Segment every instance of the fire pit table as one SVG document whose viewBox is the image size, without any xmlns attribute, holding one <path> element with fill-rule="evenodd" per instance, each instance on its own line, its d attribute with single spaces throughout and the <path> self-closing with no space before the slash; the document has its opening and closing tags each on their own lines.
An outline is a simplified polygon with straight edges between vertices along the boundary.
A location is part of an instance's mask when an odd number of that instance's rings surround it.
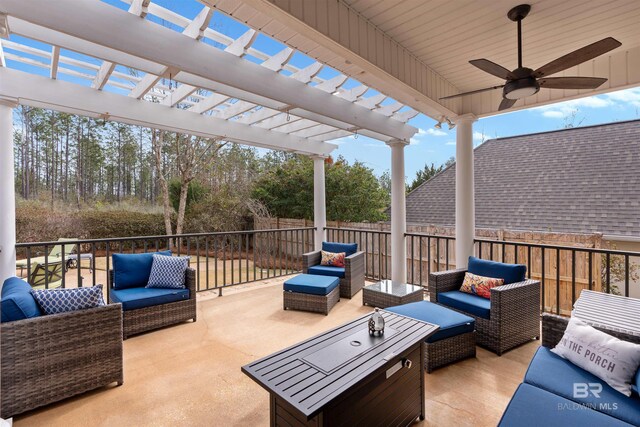
<svg viewBox="0 0 640 427">
<path fill-rule="evenodd" d="M 370 336 L 368 329 L 369 314 L 305 341 L 242 367 L 242 371 L 270 393 L 271 426 L 300 426 L 305 425 L 332 426 L 361 424 L 365 425 L 406 426 L 417 418 L 425 419 L 424 358 L 424 341 L 438 330 L 439 326 L 381 310 L 386 325 L 383 335 Z"/>
</svg>

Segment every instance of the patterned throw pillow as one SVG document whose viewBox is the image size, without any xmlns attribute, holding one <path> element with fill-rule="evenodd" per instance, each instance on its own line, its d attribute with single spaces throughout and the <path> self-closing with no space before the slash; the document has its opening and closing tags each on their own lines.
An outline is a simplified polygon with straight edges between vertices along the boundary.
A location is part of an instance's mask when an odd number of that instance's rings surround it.
<svg viewBox="0 0 640 427">
<path fill-rule="evenodd" d="M 466 272 L 463 283 L 460 289 L 461 292 L 478 295 L 485 298 L 490 299 L 490 289 L 504 284 L 504 279 L 499 279 L 481 276 Z"/>
<path fill-rule="evenodd" d="M 105 305 L 103 297 L 102 285 L 97 285 L 93 287 L 88 287 L 64 289 L 40 290 L 32 290 L 33 296 L 42 309 L 44 313 L 48 315 L 79 310 L 87 309 Z"/>
<path fill-rule="evenodd" d="M 188 267 L 189 256 L 176 257 L 154 254 L 152 268 L 146 288 L 157 288 L 184 289 L 185 285 L 185 272 Z"/>
<path fill-rule="evenodd" d="M 321 265 L 326 266 L 341 267 L 345 267 L 345 259 L 346 253 L 344 252 L 336 253 L 324 251 L 321 251 Z"/>
</svg>

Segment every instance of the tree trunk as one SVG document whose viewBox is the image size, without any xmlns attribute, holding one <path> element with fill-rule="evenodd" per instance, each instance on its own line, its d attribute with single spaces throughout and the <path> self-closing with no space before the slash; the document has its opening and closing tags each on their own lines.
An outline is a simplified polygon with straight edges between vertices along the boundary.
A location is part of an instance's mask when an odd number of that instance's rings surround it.
<svg viewBox="0 0 640 427">
<path fill-rule="evenodd" d="M 172 235 L 171 214 L 172 211 L 170 203 L 168 185 L 167 181 L 162 170 L 162 148 L 164 137 L 164 131 L 152 130 L 152 146 L 154 154 L 154 163 L 156 170 L 156 176 L 162 193 L 163 201 L 163 208 L 165 228 L 167 235 Z"/>
<path fill-rule="evenodd" d="M 65 150 L 64 174 L 64 202 L 68 201 L 68 191 L 69 169 L 69 149 L 70 127 L 70 123 L 71 119 L 69 117 L 66 122 L 66 127 Z"/>
<path fill-rule="evenodd" d="M 181 184 L 180 194 L 178 215 L 177 219 L 176 234 L 182 234 L 183 230 L 187 198 L 189 186 L 191 179 L 190 177 L 183 177 Z"/>
</svg>

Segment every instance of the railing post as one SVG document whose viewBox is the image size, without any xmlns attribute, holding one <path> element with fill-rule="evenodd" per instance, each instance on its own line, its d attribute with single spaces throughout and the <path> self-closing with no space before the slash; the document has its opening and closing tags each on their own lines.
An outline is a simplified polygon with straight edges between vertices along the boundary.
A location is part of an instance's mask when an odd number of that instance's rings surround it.
<svg viewBox="0 0 640 427">
<path fill-rule="evenodd" d="M 14 164 L 13 135 L 13 109 L 18 104 L 0 100 L 0 205 L 2 208 L 0 210 L 0 289 L 5 279 L 16 275 L 16 238 Z"/>
</svg>

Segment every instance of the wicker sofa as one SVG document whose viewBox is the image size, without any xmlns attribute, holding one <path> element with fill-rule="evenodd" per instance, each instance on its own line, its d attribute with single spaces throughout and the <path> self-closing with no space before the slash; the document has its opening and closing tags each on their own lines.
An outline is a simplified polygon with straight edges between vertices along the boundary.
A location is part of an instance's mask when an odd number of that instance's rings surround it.
<svg viewBox="0 0 640 427">
<path fill-rule="evenodd" d="M 477 332 L 476 338 L 477 344 L 486 348 L 500 355 L 504 352 L 540 336 L 540 282 L 535 280 L 524 280 L 492 288 L 489 301 L 480 297 L 466 294 L 468 298 L 475 297 L 479 303 L 484 305 L 484 311 L 463 309 L 458 305 L 452 305 L 444 301 L 444 293 L 451 293 L 459 290 L 463 282 L 467 269 L 458 269 L 431 273 L 429 277 L 429 289 L 430 301 L 439 303 L 474 318 Z"/>
<path fill-rule="evenodd" d="M 0 327 L 1 361 L 1 417 L 5 419 L 21 413 L 113 383 L 123 384 L 122 312 L 120 304 L 109 304 L 102 306 L 83 310 L 26 318 L 19 320 L 3 322 Z"/>
<path fill-rule="evenodd" d="M 188 291 L 188 298 L 179 301 L 149 305 L 139 308 L 129 309 L 126 302 L 123 305 L 123 338 L 126 339 L 133 335 L 157 329 L 189 320 L 196 321 L 196 271 L 192 268 L 187 268 L 185 275 L 185 287 Z M 108 294 L 109 302 L 118 298 L 114 288 L 114 271 L 110 270 L 108 276 L 109 291 Z"/>
<path fill-rule="evenodd" d="M 637 387 L 630 397 L 625 396 L 612 388 L 602 380 L 565 359 L 551 352 L 550 349 L 556 346 L 564 334 L 569 318 L 545 313 L 542 317 L 542 345 L 537 351 L 528 368 L 523 382 L 516 391 L 503 415 L 499 427 L 556 426 L 631 426 L 640 424 L 640 398 Z M 640 337 L 617 330 L 596 326 L 602 331 L 623 340 L 640 344 Z M 576 395 L 574 388 L 575 383 L 587 384 L 598 392 Z M 640 371 L 636 376 L 636 387 L 640 382 Z"/>
<path fill-rule="evenodd" d="M 340 297 L 350 299 L 359 291 L 364 287 L 365 279 L 365 271 L 364 252 L 357 252 L 357 244 L 347 244 L 327 242 L 323 242 L 322 246 L 322 250 L 330 252 L 346 252 L 345 263 L 345 268 L 321 266 L 321 251 L 316 251 L 303 254 L 303 274 L 315 274 L 332 276 L 340 278 Z"/>
</svg>

